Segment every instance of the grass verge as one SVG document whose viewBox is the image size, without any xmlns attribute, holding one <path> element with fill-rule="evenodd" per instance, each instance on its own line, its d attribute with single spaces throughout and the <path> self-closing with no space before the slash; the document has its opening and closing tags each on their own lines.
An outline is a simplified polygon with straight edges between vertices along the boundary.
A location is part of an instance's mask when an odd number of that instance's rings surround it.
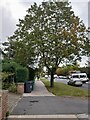
<svg viewBox="0 0 90 120">
<path fill-rule="evenodd" d="M 68 96 L 81 97 L 90 97 L 90 92 L 87 90 L 86 90 L 76 87 L 64 84 L 65 83 L 54 82 L 54 87 L 52 88 L 50 87 L 50 83 L 47 79 L 41 78 L 41 80 L 45 85 L 49 92 L 53 93 L 54 95 L 61 96 Z"/>
</svg>

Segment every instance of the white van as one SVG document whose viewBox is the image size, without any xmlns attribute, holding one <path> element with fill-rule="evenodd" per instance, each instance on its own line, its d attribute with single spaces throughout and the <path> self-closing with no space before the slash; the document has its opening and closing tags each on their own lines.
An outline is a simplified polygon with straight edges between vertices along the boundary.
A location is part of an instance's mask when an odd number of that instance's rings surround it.
<svg viewBox="0 0 90 120">
<path fill-rule="evenodd" d="M 86 73 L 73 73 L 75 74 L 71 74 L 70 77 L 75 78 L 76 75 L 77 77 L 77 78 L 81 80 L 83 82 L 87 82 L 89 80 Z"/>
<path fill-rule="evenodd" d="M 89 79 L 88 78 L 86 73 L 78 73 L 79 77 L 82 82 L 88 82 Z"/>
<path fill-rule="evenodd" d="M 75 73 L 71 74 L 69 79 L 67 83 L 69 85 L 82 86 L 82 81 L 81 81 L 79 76 L 78 73 Z"/>
</svg>

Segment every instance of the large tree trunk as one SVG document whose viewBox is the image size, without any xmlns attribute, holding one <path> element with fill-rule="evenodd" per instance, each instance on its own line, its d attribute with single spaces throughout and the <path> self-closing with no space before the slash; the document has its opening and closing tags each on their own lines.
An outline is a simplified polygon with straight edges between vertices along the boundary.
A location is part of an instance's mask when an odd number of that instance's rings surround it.
<svg viewBox="0 0 90 120">
<path fill-rule="evenodd" d="M 50 83 L 50 87 L 54 87 L 54 72 L 52 68 L 51 73 L 51 78 Z"/>
</svg>

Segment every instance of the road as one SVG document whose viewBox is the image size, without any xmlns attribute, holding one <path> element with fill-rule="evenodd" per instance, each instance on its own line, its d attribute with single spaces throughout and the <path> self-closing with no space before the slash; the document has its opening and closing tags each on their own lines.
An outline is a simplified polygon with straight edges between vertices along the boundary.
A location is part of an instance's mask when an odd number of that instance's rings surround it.
<svg viewBox="0 0 90 120">
<path fill-rule="evenodd" d="M 82 89 L 90 90 L 90 81 L 86 83 L 85 83 L 81 86 L 78 87 Z M 67 84 L 68 79 L 59 78 L 55 78 L 54 81 L 59 82 L 66 84 Z M 50 81 L 50 78 L 49 79 Z"/>
<path fill-rule="evenodd" d="M 88 90 L 90 90 L 90 82 L 87 83 L 82 85 L 84 86 L 80 87 Z"/>
</svg>

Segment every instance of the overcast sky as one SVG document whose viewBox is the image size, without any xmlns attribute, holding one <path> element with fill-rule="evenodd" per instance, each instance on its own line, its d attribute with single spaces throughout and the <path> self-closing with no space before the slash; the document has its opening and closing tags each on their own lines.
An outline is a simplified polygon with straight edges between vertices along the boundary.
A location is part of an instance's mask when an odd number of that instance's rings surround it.
<svg viewBox="0 0 90 120">
<path fill-rule="evenodd" d="M 16 29 L 16 25 L 18 22 L 19 17 L 21 19 L 26 15 L 26 11 L 33 2 L 37 2 L 38 4 L 42 2 L 43 1 L 47 1 L 45 0 L 0 0 L 0 17 L 1 15 L 0 20 L 0 39 L 2 42 L 7 40 L 7 37 L 13 35 L 13 34 Z M 83 19 L 83 21 L 87 27 L 88 25 L 88 1 L 90 0 L 69 0 L 71 3 L 73 10 L 77 16 L 79 16 L 82 21 Z M 84 59 L 82 61 L 81 66 L 83 66 L 87 58 L 85 56 Z"/>
</svg>

